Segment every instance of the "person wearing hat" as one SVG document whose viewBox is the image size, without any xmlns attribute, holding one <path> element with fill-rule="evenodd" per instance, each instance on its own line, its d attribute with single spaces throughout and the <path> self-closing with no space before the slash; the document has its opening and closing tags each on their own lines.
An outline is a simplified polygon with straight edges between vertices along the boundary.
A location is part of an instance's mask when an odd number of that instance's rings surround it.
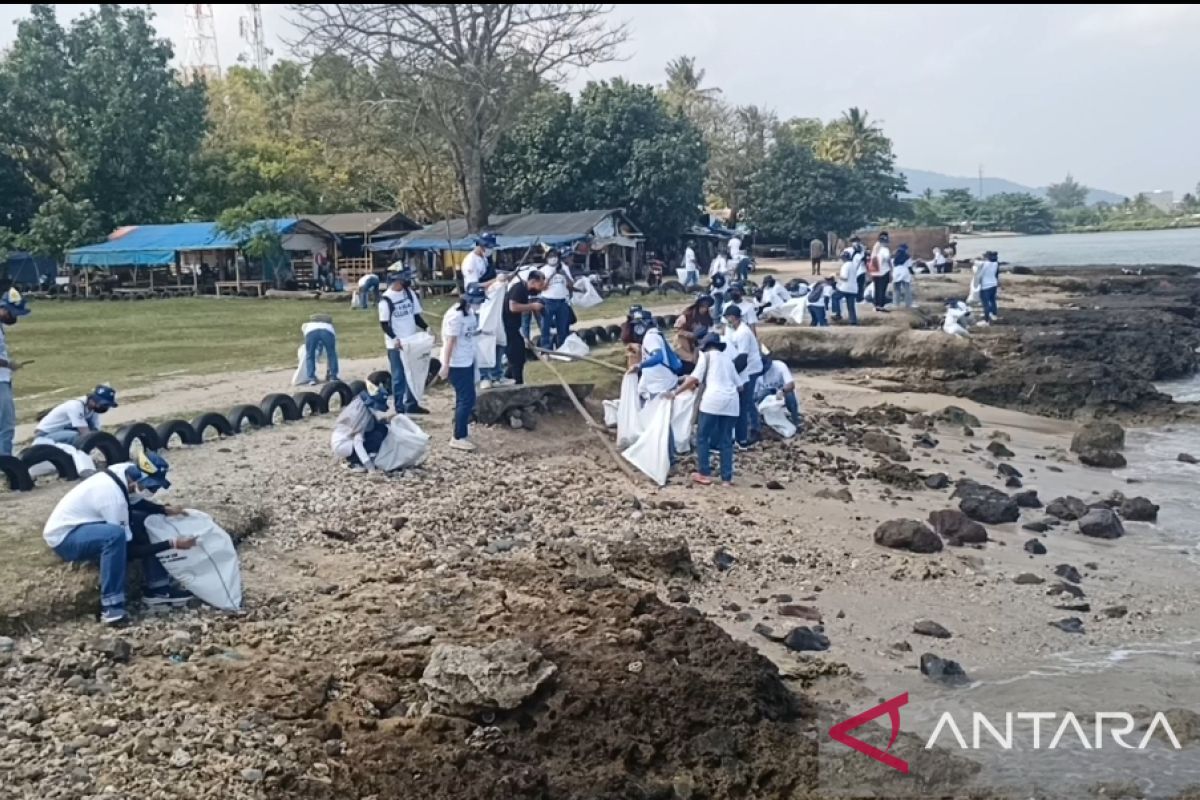
<svg viewBox="0 0 1200 800">
<path fill-rule="evenodd" d="M 301 330 L 304 337 L 307 385 L 317 385 L 316 365 L 319 354 L 324 353 L 326 361 L 326 381 L 338 381 L 339 365 L 336 342 L 336 335 L 331 316 L 324 314 L 312 314 L 308 322 L 302 324 Z"/>
<path fill-rule="evenodd" d="M 752 330 L 756 329 L 758 321 L 757 306 L 753 298 L 747 298 L 745 294 L 744 285 L 740 282 L 731 283 L 727 295 L 727 302 L 721 314 L 724 318 L 724 311 L 735 304 L 740 309 L 742 322 Z"/>
<path fill-rule="evenodd" d="M 144 533 L 144 519 L 153 513 L 177 517 L 186 513 L 181 507 L 155 504 L 151 499 L 155 492 L 170 488 L 167 462 L 158 453 L 142 452 L 133 462 L 112 465 L 77 484 L 58 502 L 44 526 L 43 537 L 47 544 L 65 562 L 100 561 L 101 622 L 109 627 L 126 624 L 125 595 L 127 560 L 140 557 L 145 584 L 144 601 L 149 605 L 176 605 L 187 602 L 191 595 L 173 588 L 170 576 L 155 556 L 169 550 L 187 550 L 194 546 L 195 540 L 186 536 L 151 545 Z"/>
<path fill-rule="evenodd" d="M 805 297 L 805 301 L 810 319 L 810 326 L 815 327 L 828 327 L 828 311 L 832 298 L 836 292 L 836 279 L 832 276 L 828 276 L 822 281 L 818 281 L 814 283 Z"/>
<path fill-rule="evenodd" d="M 783 399 L 791 422 L 802 432 L 803 426 L 794 378 L 788 366 L 782 361 L 768 355 L 763 357 L 763 372 L 755 390 L 755 402 L 759 403 L 769 395 L 778 395 Z"/>
<path fill-rule="evenodd" d="M 735 428 L 736 442 L 744 448 L 753 444 L 754 435 L 758 428 L 757 410 L 754 403 L 755 386 L 762 369 L 762 358 L 759 343 L 752 329 L 744 322 L 742 310 L 738 304 L 729 304 L 725 310 L 726 330 L 723 338 L 738 370 L 739 386 L 739 414 Z"/>
<path fill-rule="evenodd" d="M 832 297 L 832 307 L 833 319 L 840 322 L 842 318 L 841 308 L 844 301 L 846 305 L 850 324 L 857 326 L 858 322 L 856 310 L 856 306 L 860 285 L 857 279 L 858 264 L 855 260 L 855 254 L 852 248 L 848 248 L 841 254 L 842 264 L 835 285 L 835 290 Z"/>
<path fill-rule="evenodd" d="M 388 387 L 367 381 L 364 389 L 343 408 L 336 420 L 331 438 L 331 447 L 335 456 L 346 460 L 347 464 L 356 472 L 374 471 L 373 457 L 380 449 L 388 431 Z"/>
<path fill-rule="evenodd" d="M 998 253 L 994 251 L 988 251 L 983 254 L 982 260 L 977 263 L 972 280 L 972 286 L 977 289 L 985 320 L 980 324 L 989 324 L 998 317 L 997 299 L 999 279 L 999 264 Z"/>
<path fill-rule="evenodd" d="M 715 449 L 719 453 L 720 477 L 725 486 L 731 486 L 733 480 L 734 436 L 736 423 L 740 415 L 739 378 L 736 367 L 727 352 L 727 346 L 715 332 L 708 332 L 698 343 L 700 354 L 695 368 L 679 387 L 678 392 L 684 392 L 702 385 L 704 389 L 700 401 L 696 442 L 697 458 L 697 470 L 690 478 L 699 485 L 712 485 L 710 452 Z"/>
<path fill-rule="evenodd" d="M 779 309 L 788 304 L 792 301 L 792 297 L 784 285 L 773 276 L 769 275 L 764 278 L 761 299 L 761 306 L 756 309 L 756 315 L 766 317 L 768 310 Z"/>
<path fill-rule="evenodd" d="M 561 261 L 558 250 L 547 249 L 545 262 L 539 269 L 545 280 L 545 285 L 538 297 L 544 308 L 541 325 L 541 349 L 552 350 L 558 348 L 563 344 L 570 333 L 571 313 L 569 298 L 574 289 L 574 280 L 569 267 Z"/>
<path fill-rule="evenodd" d="M 506 343 L 505 348 L 508 365 L 508 376 L 517 385 L 524 385 L 524 366 L 526 362 L 528 332 L 522 328 L 527 314 L 540 315 L 543 309 L 543 303 L 530 297 L 538 295 L 545 287 L 545 278 L 539 270 L 534 270 L 527 273 L 522 277 L 518 274 L 512 281 L 506 291 L 505 302 L 502 312 L 502 323 L 504 328 Z"/>
<path fill-rule="evenodd" d="M 392 380 L 391 392 L 396 412 L 406 414 L 428 414 L 427 410 L 420 407 L 413 393 L 408 386 L 402 354 L 404 340 L 429 327 L 422 315 L 423 311 L 419 296 L 413 289 L 414 275 L 402 262 L 397 261 L 388 268 L 389 287 L 382 296 L 378 305 L 380 324 L 385 336 L 385 344 Z"/>
<path fill-rule="evenodd" d="M 22 365 L 11 358 L 6 339 L 6 328 L 17 324 L 18 318 L 30 314 L 26 302 L 15 288 L 11 288 L 0 294 L 0 456 L 11 456 L 13 449 L 13 442 L 16 426 L 16 414 L 12 383 L 13 374 Z"/>
<path fill-rule="evenodd" d="M 868 271 L 872 280 L 874 310 L 878 312 L 885 312 L 887 303 L 887 291 L 890 281 L 892 269 L 892 255 L 890 249 L 890 238 L 887 231 L 882 231 L 873 247 L 868 264 Z"/>
<path fill-rule="evenodd" d="M 686 308 L 677 318 L 674 326 L 675 332 L 675 350 L 684 364 L 684 374 L 689 374 L 694 369 L 699 357 L 698 343 L 714 326 L 712 311 L 714 299 L 708 294 L 701 293 L 696 295 L 693 303 Z"/>
<path fill-rule="evenodd" d="M 35 438 L 42 438 L 58 443 L 74 446 L 81 435 L 101 429 L 101 415 L 118 406 L 115 389 L 107 385 L 98 385 L 86 396 L 67 400 L 51 409 L 37 424 L 35 431 Z"/>
<path fill-rule="evenodd" d="M 443 346 L 442 361 L 439 377 L 450 382 L 454 388 L 456 397 L 453 434 L 450 443 L 452 448 L 464 451 L 474 451 L 476 446 L 468 437 L 469 422 L 473 413 L 476 400 L 475 376 L 476 340 L 478 333 L 478 311 L 486 299 L 486 291 L 480 283 L 474 283 L 467 286 L 458 304 L 449 310 L 443 318 L 442 329 Z"/>
<path fill-rule="evenodd" d="M 489 277 L 489 259 L 498 242 L 494 234 L 486 232 L 481 234 L 475 239 L 473 248 L 464 258 L 460 268 L 463 290 L 473 284 L 481 284 L 486 289 L 490 282 Z"/>
<path fill-rule="evenodd" d="M 644 402 L 675 389 L 678 382 L 676 373 L 671 367 L 672 358 L 678 359 L 667 343 L 664 334 L 657 327 L 652 314 L 649 310 L 636 307 L 630 309 L 630 330 L 632 337 L 639 345 L 636 359 L 627 372 L 639 374 L 639 395 Z"/>
</svg>

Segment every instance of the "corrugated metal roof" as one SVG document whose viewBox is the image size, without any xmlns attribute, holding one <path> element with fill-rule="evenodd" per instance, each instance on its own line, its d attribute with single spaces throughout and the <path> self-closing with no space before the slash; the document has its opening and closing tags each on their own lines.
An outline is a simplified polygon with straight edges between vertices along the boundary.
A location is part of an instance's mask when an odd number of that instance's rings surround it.
<svg viewBox="0 0 1200 800">
<path fill-rule="evenodd" d="M 623 209 L 595 209 L 572 212 L 492 215 L 489 219 L 488 231 L 497 235 L 499 249 L 525 247 L 532 243 L 561 244 L 588 238 L 596 234 L 594 229 L 610 217 L 615 217 L 616 233 L 637 236 L 641 233 L 624 215 Z M 434 223 L 398 239 L 377 242 L 371 245 L 371 250 L 416 249 L 435 249 L 464 250 L 473 247 L 474 232 L 470 230 L 465 219 L 460 218 Z"/>
<path fill-rule="evenodd" d="M 320 215 L 304 215 L 304 217 L 311 220 L 326 230 L 337 234 L 352 235 L 366 235 L 370 236 L 382 233 L 402 233 L 418 229 L 420 225 L 400 211 L 383 211 L 381 212 L 348 212 Z"/>
</svg>

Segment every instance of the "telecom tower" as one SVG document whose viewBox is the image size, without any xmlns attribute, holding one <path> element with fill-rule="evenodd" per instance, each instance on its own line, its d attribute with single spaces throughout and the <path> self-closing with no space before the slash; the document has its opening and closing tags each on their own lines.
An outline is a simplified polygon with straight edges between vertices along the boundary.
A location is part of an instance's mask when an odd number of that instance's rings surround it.
<svg viewBox="0 0 1200 800">
<path fill-rule="evenodd" d="M 240 18 L 239 25 L 241 38 L 249 45 L 252 64 L 259 71 L 265 73 L 267 69 L 267 63 L 268 51 L 265 44 L 265 38 L 260 4 L 246 4 L 248 15 Z"/>
<path fill-rule="evenodd" d="M 184 4 L 187 36 L 183 70 L 184 80 L 193 81 L 199 78 L 210 80 L 219 78 L 221 74 L 212 4 Z"/>
</svg>

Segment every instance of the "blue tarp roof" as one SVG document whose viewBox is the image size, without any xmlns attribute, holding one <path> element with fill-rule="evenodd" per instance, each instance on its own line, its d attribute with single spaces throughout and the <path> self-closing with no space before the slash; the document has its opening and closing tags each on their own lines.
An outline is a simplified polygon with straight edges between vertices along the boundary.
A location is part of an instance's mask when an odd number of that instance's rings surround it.
<svg viewBox="0 0 1200 800">
<path fill-rule="evenodd" d="M 184 251 L 238 249 L 239 243 L 235 238 L 219 231 L 215 222 L 191 222 L 184 223 L 135 226 L 106 242 L 76 248 L 68 252 L 66 260 L 69 266 L 129 266 L 144 267 L 167 266 L 175 264 L 175 253 Z M 303 218 L 260 220 L 253 225 L 267 225 L 281 235 L 289 234 L 302 223 L 317 227 Z"/>
</svg>

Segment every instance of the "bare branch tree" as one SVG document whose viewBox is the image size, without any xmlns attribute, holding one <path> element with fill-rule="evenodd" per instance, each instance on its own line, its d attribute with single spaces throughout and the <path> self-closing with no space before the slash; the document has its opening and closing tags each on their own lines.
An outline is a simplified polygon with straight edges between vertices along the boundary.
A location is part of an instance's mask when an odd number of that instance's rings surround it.
<svg viewBox="0 0 1200 800">
<path fill-rule="evenodd" d="M 403 87 L 404 100 L 429 131 L 444 140 L 456 170 L 466 216 L 473 230 L 486 229 L 489 210 L 485 187 L 485 164 L 527 98 L 544 82 L 561 83 L 573 70 L 616 59 L 618 47 L 628 38 L 625 25 L 606 25 L 611 6 L 599 4 L 290 4 L 299 37 L 291 46 L 300 55 L 311 57 L 332 52 L 401 79 L 389 83 Z"/>
</svg>

